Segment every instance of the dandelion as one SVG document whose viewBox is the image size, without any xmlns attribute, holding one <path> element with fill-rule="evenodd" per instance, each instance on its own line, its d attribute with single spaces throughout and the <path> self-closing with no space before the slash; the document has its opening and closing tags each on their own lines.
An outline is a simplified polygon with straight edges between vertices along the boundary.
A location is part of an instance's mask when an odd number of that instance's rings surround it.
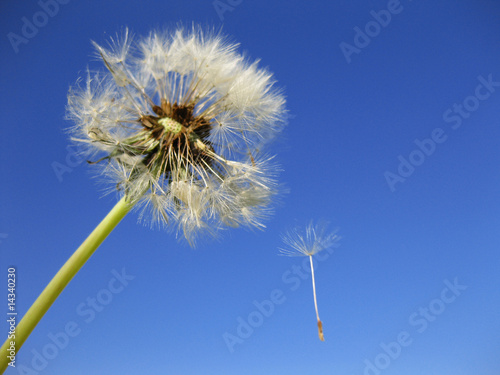
<svg viewBox="0 0 500 375">
<path fill-rule="evenodd" d="M 180 29 L 171 34 L 154 32 L 134 44 L 127 30 L 120 40 L 112 40 L 108 49 L 94 43 L 98 56 L 107 68 L 107 73 L 88 73 L 85 84 L 70 90 L 67 116 L 75 122 L 72 132 L 72 140 L 85 147 L 86 157 L 95 157 L 90 163 L 101 167 L 101 174 L 110 180 L 128 201 L 142 207 L 141 218 L 177 228 L 192 245 L 201 232 L 215 233 L 222 226 L 243 226 L 263 227 L 262 221 L 267 213 L 266 209 L 277 191 L 271 159 L 261 156 L 259 150 L 279 132 L 284 122 L 284 98 L 274 86 L 272 75 L 236 52 L 237 45 L 228 43 L 220 34 L 204 33 L 196 28 L 190 32 Z"/>
<path fill-rule="evenodd" d="M 311 222 L 305 227 L 305 234 L 302 228 L 295 228 L 281 236 L 287 248 L 280 249 L 280 254 L 288 256 L 308 256 L 310 260 L 314 302 L 317 320 L 319 339 L 324 342 L 322 322 L 319 317 L 317 302 L 315 282 L 313 262 L 312 256 L 335 245 L 340 238 L 335 231 L 332 232 L 328 231 L 327 224 L 323 222 L 315 225 Z"/>
<path fill-rule="evenodd" d="M 70 131 L 72 140 L 80 146 L 81 152 L 111 185 L 113 191 L 118 191 L 122 198 L 55 276 L 17 327 L 17 351 L 64 288 L 111 231 L 132 208 L 138 207 L 141 220 L 166 225 L 193 245 L 202 233 L 216 234 L 221 228 L 245 226 L 261 228 L 277 191 L 275 167 L 270 156 L 263 154 L 263 149 L 282 129 L 286 116 L 284 96 L 276 87 L 271 73 L 237 52 L 238 45 L 230 42 L 218 32 L 206 32 L 194 26 L 191 30 L 179 29 L 169 32 L 151 32 L 147 37 L 134 39 L 126 29 L 122 36 L 111 40 L 107 47 L 94 43 L 98 58 L 104 64 L 102 71 L 90 72 L 71 89 L 68 96 L 67 117 L 75 123 Z M 0 373 L 4 363 L 1 358 Z"/>
</svg>

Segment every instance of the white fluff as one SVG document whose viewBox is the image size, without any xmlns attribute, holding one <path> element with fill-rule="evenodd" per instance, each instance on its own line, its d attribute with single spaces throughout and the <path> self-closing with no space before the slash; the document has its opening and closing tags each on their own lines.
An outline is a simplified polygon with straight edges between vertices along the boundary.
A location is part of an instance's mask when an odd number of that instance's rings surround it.
<svg viewBox="0 0 500 375">
<path fill-rule="evenodd" d="M 258 67 L 258 62 L 250 62 L 237 52 L 238 45 L 229 43 L 222 35 L 195 28 L 189 31 L 178 29 L 172 32 L 152 32 L 149 36 L 134 41 L 127 29 L 120 38 L 111 40 L 107 48 L 94 43 L 99 57 L 108 71 L 87 74 L 84 84 L 79 84 L 70 90 L 68 101 L 68 117 L 73 120 L 72 137 L 112 181 L 113 185 L 141 208 L 141 218 L 175 226 L 192 245 L 200 232 L 216 233 L 223 226 L 245 226 L 262 227 L 269 206 L 277 191 L 277 183 L 269 165 L 270 158 L 259 157 L 259 149 L 279 133 L 285 122 L 285 100 L 280 91 L 275 88 L 272 73 Z"/>
</svg>

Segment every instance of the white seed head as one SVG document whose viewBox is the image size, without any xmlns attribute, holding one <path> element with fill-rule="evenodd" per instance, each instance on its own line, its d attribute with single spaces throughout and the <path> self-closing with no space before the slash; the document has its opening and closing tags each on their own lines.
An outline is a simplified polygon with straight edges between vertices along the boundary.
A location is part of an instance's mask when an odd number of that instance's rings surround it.
<svg viewBox="0 0 500 375">
<path fill-rule="evenodd" d="M 194 28 L 189 31 L 178 29 L 172 32 L 151 32 L 149 36 L 134 40 L 126 29 L 122 37 L 111 40 L 107 48 L 94 43 L 98 57 L 102 60 L 107 71 L 88 74 L 84 84 L 80 83 L 70 90 L 68 98 L 68 117 L 75 122 L 72 132 L 72 139 L 82 146 L 93 164 L 100 166 L 104 175 L 111 179 L 120 192 L 141 208 L 140 218 L 169 225 L 178 229 L 192 245 L 198 234 L 204 232 L 215 234 L 220 227 L 242 225 L 262 227 L 262 222 L 277 191 L 277 186 L 269 158 L 259 156 L 259 150 L 279 133 L 285 123 L 286 113 L 284 96 L 275 88 L 272 74 L 258 67 L 258 62 L 250 62 L 237 52 L 237 45 L 229 43 L 222 35 Z"/>
</svg>

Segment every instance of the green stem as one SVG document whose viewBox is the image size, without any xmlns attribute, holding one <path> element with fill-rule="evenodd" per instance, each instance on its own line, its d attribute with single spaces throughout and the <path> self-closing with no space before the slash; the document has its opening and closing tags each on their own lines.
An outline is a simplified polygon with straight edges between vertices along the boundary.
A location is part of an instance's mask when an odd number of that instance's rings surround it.
<svg viewBox="0 0 500 375">
<path fill-rule="evenodd" d="M 91 256 L 98 247 L 130 210 L 134 206 L 123 197 L 73 254 L 57 273 L 33 304 L 16 327 L 15 336 L 15 340 L 7 339 L 0 350 L 0 374 L 2 374 L 6 369 L 10 360 L 7 356 L 8 350 L 11 341 L 15 341 L 15 352 L 17 353 L 33 330 L 63 290 Z"/>
</svg>

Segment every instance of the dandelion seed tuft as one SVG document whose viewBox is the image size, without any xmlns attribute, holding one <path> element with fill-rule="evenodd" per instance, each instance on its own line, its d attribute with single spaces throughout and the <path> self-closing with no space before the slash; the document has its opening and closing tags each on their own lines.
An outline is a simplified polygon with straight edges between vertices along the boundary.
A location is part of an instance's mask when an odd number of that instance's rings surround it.
<svg viewBox="0 0 500 375">
<path fill-rule="evenodd" d="M 321 251 L 332 247 L 336 245 L 340 239 L 335 230 L 329 230 L 327 222 L 322 221 L 316 224 L 312 221 L 304 228 L 300 227 L 296 227 L 282 235 L 282 239 L 286 247 L 284 248 L 280 248 L 280 254 L 288 256 L 311 256 Z"/>
<path fill-rule="evenodd" d="M 328 223 L 322 222 L 315 224 L 311 221 L 305 229 L 297 227 L 282 236 L 283 241 L 287 247 L 280 249 L 281 255 L 292 256 L 308 256 L 310 261 L 314 302 L 317 320 L 318 334 L 320 340 L 324 342 L 323 324 L 320 319 L 318 310 L 316 292 L 315 278 L 314 274 L 313 255 L 318 253 L 323 250 L 330 248 L 336 245 L 340 239 L 335 231 L 328 231 Z"/>
<path fill-rule="evenodd" d="M 85 81 L 70 89 L 68 100 L 68 117 L 76 123 L 71 130 L 73 141 L 81 146 L 81 150 L 120 193 L 141 210 L 140 219 L 167 225 L 183 235 L 192 246 L 201 233 L 215 234 L 223 226 L 262 227 L 278 188 L 272 166 L 272 157 L 262 154 L 263 147 L 280 133 L 286 119 L 285 100 L 280 90 L 276 88 L 273 75 L 236 51 L 238 45 L 230 43 L 220 34 L 194 27 L 190 30 L 179 29 L 168 32 L 151 32 L 148 36 L 136 39 L 126 30 L 121 37 L 111 40 L 107 47 L 94 43 L 98 57 L 103 63 L 105 70 L 87 74 Z"/>
</svg>

